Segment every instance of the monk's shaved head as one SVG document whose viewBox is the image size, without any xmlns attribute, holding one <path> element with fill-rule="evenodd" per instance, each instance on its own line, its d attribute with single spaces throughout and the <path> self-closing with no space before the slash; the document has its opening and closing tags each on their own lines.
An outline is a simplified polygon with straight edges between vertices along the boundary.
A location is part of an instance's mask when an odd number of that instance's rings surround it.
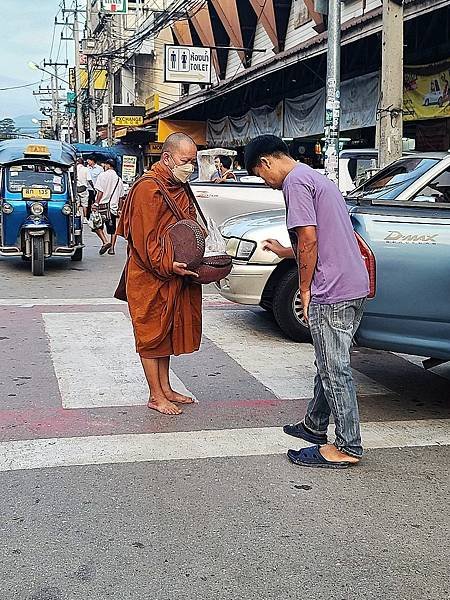
<svg viewBox="0 0 450 600">
<path fill-rule="evenodd" d="M 179 152 L 187 148 L 192 149 L 194 146 L 196 150 L 197 148 L 196 144 L 192 137 L 186 134 L 180 132 L 178 133 L 174 133 L 168 136 L 164 143 L 162 148 L 162 152 L 167 152 L 172 154 L 175 152 Z"/>
</svg>

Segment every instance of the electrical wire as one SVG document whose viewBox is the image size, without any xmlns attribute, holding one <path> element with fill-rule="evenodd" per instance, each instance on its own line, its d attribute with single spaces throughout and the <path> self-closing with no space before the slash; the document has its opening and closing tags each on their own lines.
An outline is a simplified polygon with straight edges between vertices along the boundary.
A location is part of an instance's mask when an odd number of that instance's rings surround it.
<svg viewBox="0 0 450 600">
<path fill-rule="evenodd" d="M 41 79 L 40 81 L 28 84 L 25 84 L 16 86 L 12 86 L 8 87 L 0 88 L 0 91 L 5 91 L 19 89 L 36 86 L 44 82 L 44 80 Z M 46 79 L 45 81 L 49 81 L 49 79 Z"/>
</svg>

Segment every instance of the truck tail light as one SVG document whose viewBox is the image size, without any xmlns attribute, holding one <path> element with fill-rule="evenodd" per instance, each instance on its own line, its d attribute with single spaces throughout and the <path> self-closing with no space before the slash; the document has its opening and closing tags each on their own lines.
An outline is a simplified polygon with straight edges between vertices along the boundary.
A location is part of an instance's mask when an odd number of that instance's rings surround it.
<svg viewBox="0 0 450 600">
<path fill-rule="evenodd" d="M 375 297 L 376 291 L 376 263 L 374 254 L 370 248 L 359 234 L 355 232 L 355 234 L 361 254 L 364 260 L 369 276 L 369 285 L 370 283 L 368 299 Z"/>
</svg>

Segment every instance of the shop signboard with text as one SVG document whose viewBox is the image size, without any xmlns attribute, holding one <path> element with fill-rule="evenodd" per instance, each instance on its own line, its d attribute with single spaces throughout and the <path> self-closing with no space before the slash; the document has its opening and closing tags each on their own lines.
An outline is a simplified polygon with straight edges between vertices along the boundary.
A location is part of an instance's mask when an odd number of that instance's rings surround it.
<svg viewBox="0 0 450 600">
<path fill-rule="evenodd" d="M 211 48 L 184 46 L 166 45 L 165 50 L 165 82 L 178 83 L 207 84 L 211 84 L 212 72 Z"/>
<path fill-rule="evenodd" d="M 122 178 L 124 182 L 131 183 L 134 179 L 136 175 L 137 165 L 137 156 L 124 155 L 122 158 Z"/>
<path fill-rule="evenodd" d="M 119 105 L 113 105 L 113 122 L 115 126 L 124 127 L 130 126 L 130 127 L 143 125 L 145 114 L 145 106 Z"/>
<path fill-rule="evenodd" d="M 101 8 L 102 12 L 118 14 L 128 14 L 128 0 L 101 0 Z"/>
</svg>

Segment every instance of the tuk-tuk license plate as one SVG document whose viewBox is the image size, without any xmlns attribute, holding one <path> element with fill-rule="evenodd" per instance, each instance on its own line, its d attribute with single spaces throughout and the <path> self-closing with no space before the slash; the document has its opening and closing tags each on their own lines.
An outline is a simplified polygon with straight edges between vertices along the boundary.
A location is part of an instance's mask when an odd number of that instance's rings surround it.
<svg viewBox="0 0 450 600">
<path fill-rule="evenodd" d="M 30 199 L 34 198 L 41 199 L 51 199 L 51 190 L 42 188 L 22 188 L 22 197 L 26 199 Z"/>
</svg>

